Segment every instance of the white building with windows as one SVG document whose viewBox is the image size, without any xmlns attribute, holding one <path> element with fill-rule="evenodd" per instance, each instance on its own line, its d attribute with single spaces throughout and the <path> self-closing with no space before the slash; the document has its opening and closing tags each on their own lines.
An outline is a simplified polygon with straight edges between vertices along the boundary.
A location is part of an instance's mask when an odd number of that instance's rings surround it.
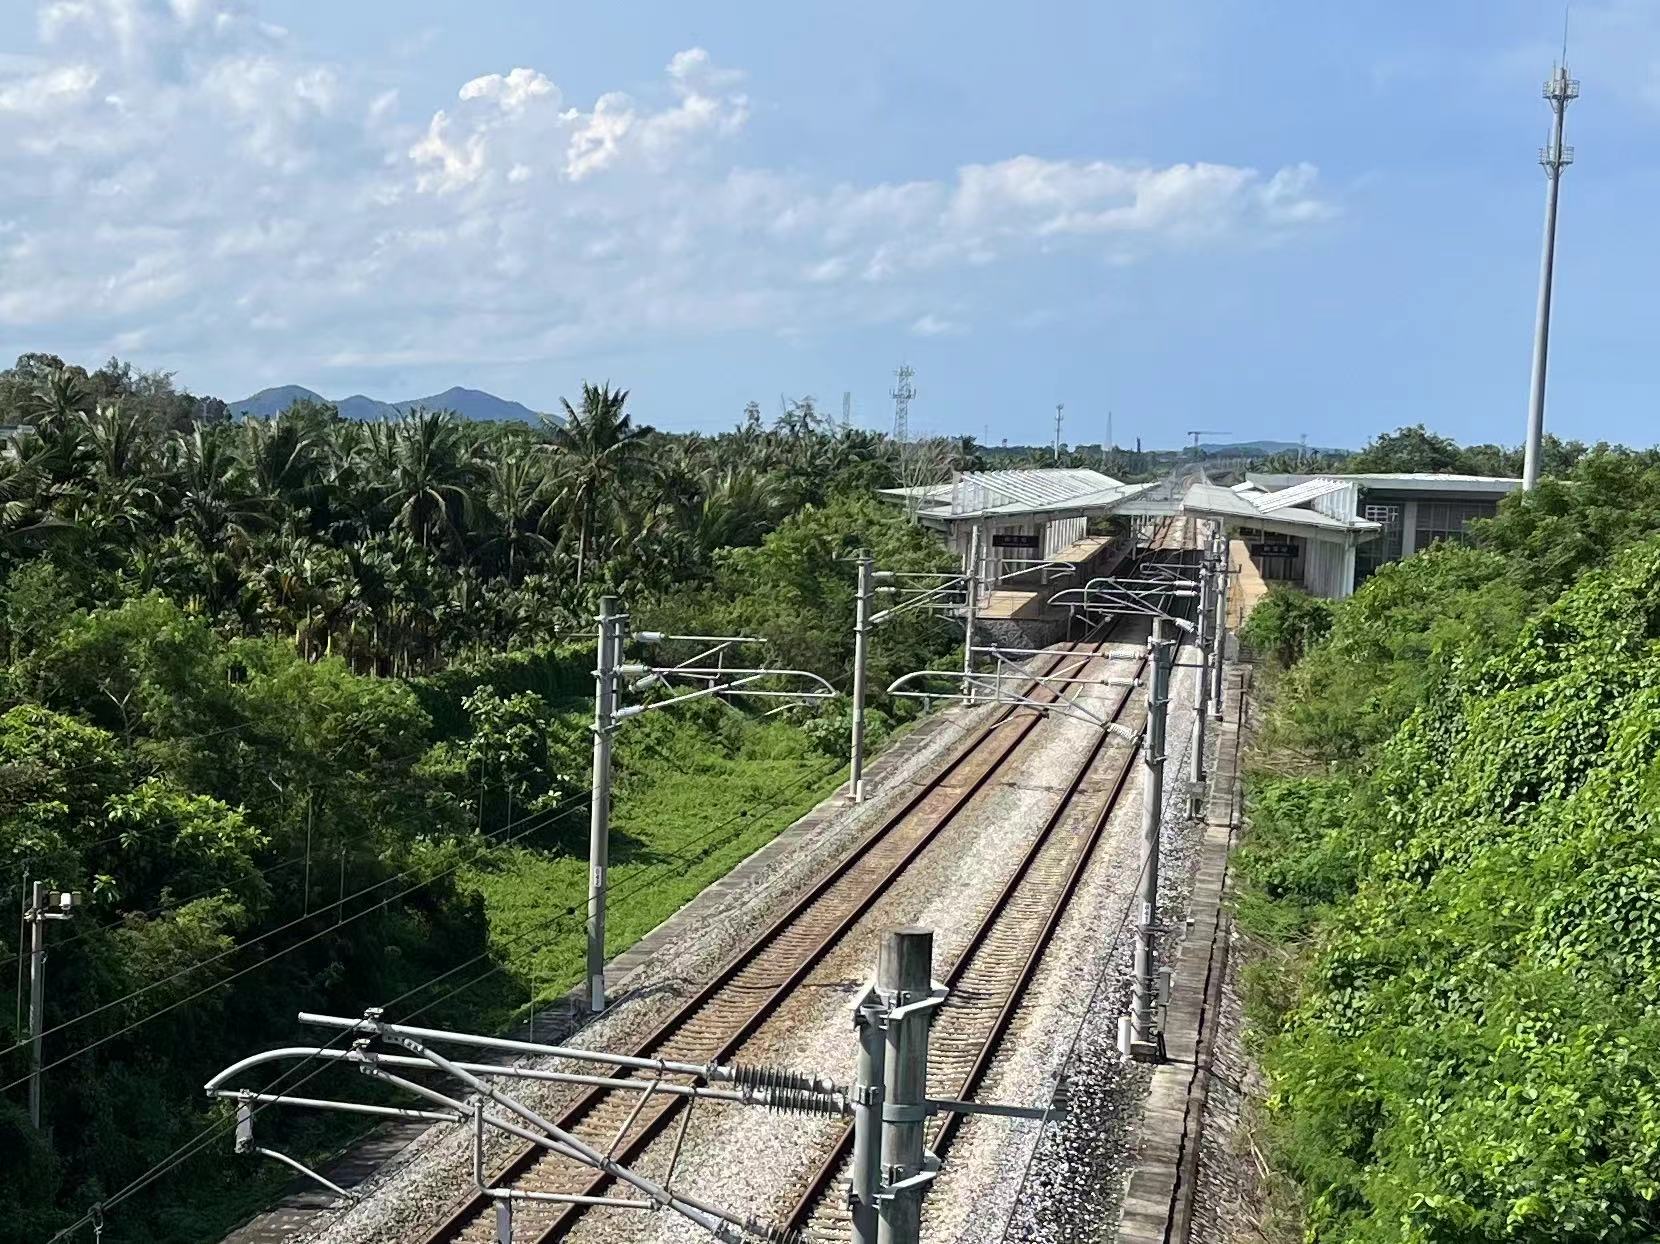
<svg viewBox="0 0 1660 1244">
<path fill-rule="evenodd" d="M 1232 538 L 1242 546 L 1263 583 L 1288 582 L 1326 598 L 1346 598 L 1382 564 L 1400 559 L 1441 540 L 1466 540 L 1472 520 L 1494 516 L 1500 498 L 1520 488 L 1520 479 L 1428 473 L 1308 475 L 1248 474 L 1246 480 L 1230 489 L 1208 484 L 1195 485 L 1183 499 L 1183 512 L 1223 522 Z"/>
<path fill-rule="evenodd" d="M 1088 536 L 1089 520 L 1134 510 L 1134 501 L 1158 487 L 1157 483 L 1127 484 L 1095 470 L 1071 468 L 1032 468 L 958 473 L 952 480 L 937 485 L 879 490 L 884 499 L 909 505 L 922 525 L 939 531 L 967 569 L 971 546 L 978 544 L 981 559 L 977 572 L 983 583 L 995 583 L 1021 571 L 1021 567 L 1046 562 L 1086 564 L 1108 543 L 1104 538 Z"/>
</svg>

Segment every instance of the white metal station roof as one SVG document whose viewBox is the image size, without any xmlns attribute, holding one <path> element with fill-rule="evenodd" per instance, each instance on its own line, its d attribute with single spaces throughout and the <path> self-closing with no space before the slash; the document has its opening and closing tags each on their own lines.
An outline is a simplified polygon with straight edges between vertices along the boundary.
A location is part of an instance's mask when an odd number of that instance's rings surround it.
<svg viewBox="0 0 1660 1244">
<path fill-rule="evenodd" d="M 1330 473 L 1319 475 L 1287 473 L 1281 474 L 1247 473 L 1247 482 L 1271 490 L 1284 490 L 1318 479 L 1325 479 L 1357 484 L 1363 489 L 1409 492 L 1457 492 L 1501 496 L 1520 489 L 1522 481 L 1518 478 L 1424 472 L 1402 472 L 1398 473 L 1362 473 L 1348 474 Z"/>
<path fill-rule="evenodd" d="M 942 520 L 988 517 L 1046 517 L 1110 512 L 1122 503 L 1158 486 L 1154 484 L 1126 484 L 1096 470 L 1071 468 L 1026 468 L 961 473 L 948 484 L 881 490 L 882 495 L 898 499 L 921 498 L 920 517 Z"/>
<path fill-rule="evenodd" d="M 1122 486 L 1121 482 L 1100 472 L 1088 469 L 1057 468 L 1053 469 L 1015 469 L 962 473 L 954 480 L 951 501 L 952 514 L 979 513 L 1011 505 L 1044 509 L 1069 503 L 1078 497 Z"/>
<path fill-rule="evenodd" d="M 1220 518 L 1236 524 L 1289 534 L 1303 535 L 1318 539 L 1343 540 L 1368 537 L 1382 530 L 1381 524 L 1355 517 L 1340 517 L 1306 507 L 1306 503 L 1332 494 L 1346 485 L 1338 483 L 1335 488 L 1318 490 L 1302 498 L 1304 504 L 1286 503 L 1277 506 L 1271 505 L 1278 493 L 1246 493 L 1202 481 L 1191 486 L 1183 497 L 1181 509 L 1185 512 L 1203 517 Z"/>
<path fill-rule="evenodd" d="M 1278 491 L 1249 493 L 1255 505 L 1264 510 L 1276 510 L 1291 506 L 1299 506 L 1341 490 L 1349 485 L 1341 480 L 1329 478 L 1315 478 Z"/>
</svg>

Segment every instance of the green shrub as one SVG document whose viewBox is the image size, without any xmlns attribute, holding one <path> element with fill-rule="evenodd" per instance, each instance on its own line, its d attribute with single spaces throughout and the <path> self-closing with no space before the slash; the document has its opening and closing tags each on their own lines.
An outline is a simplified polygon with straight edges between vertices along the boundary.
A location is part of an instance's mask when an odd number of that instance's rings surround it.
<svg viewBox="0 0 1660 1244">
<path fill-rule="evenodd" d="M 1239 635 L 1250 650 L 1272 661 L 1281 668 L 1288 668 L 1303 658 L 1310 648 L 1319 643 L 1330 630 L 1333 610 L 1332 602 L 1317 598 L 1299 589 L 1276 584 L 1251 611 Z"/>
<path fill-rule="evenodd" d="M 1500 644 L 1479 625 L 1495 602 L 1515 603 L 1475 552 L 1441 556 L 1435 568 L 1403 564 L 1388 590 L 1372 594 L 1386 621 L 1415 616 L 1403 589 L 1427 574 L 1462 582 L 1442 643 L 1387 644 L 1376 662 L 1351 646 L 1350 668 L 1395 712 L 1417 701 L 1370 765 L 1335 779 L 1254 782 L 1252 839 L 1240 858 L 1249 893 L 1241 914 L 1259 935 L 1305 939 L 1293 980 L 1268 970 L 1253 977 L 1275 1157 L 1302 1187 L 1311 1242 L 1638 1242 L 1660 1234 L 1660 684 L 1660 539 L 1619 553 Z M 1323 681 L 1291 689 L 1304 696 L 1337 684 L 1343 627 L 1366 593 L 1344 608 L 1320 659 L 1332 661 Z M 1409 651 L 1431 668 L 1406 672 Z"/>
</svg>

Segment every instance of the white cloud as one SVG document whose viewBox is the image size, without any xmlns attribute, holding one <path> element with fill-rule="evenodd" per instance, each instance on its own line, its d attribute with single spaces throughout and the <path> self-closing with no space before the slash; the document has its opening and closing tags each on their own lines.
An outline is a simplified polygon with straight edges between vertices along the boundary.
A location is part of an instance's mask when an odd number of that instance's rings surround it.
<svg viewBox="0 0 1660 1244">
<path fill-rule="evenodd" d="M 513 113 L 522 111 L 531 101 L 551 96 L 551 102 L 557 107 L 560 92 L 544 74 L 527 68 L 515 68 L 508 75 L 490 74 L 476 78 L 463 85 L 458 93 L 461 100 L 486 99 L 496 102 L 504 112 Z"/>
<path fill-rule="evenodd" d="M 697 47 L 674 53 L 656 86 L 573 102 L 544 70 L 521 65 L 441 88 L 385 81 L 312 55 L 241 0 L 54 0 L 40 6 L 41 54 L 0 59 L 0 150 L 10 150 L 0 320 L 31 346 L 90 353 L 109 341 L 136 341 L 170 361 L 210 360 L 218 374 L 247 370 L 249 384 L 317 366 L 520 363 L 664 338 L 743 330 L 801 336 L 858 324 L 941 337 L 984 315 L 964 287 L 973 269 L 1060 253 L 1103 264 L 1150 261 L 1169 248 L 1254 246 L 1306 230 L 1332 211 L 1307 164 L 1269 172 L 1207 163 L 1148 164 L 1023 156 L 966 165 L 949 176 L 831 185 L 804 173 L 746 164 L 744 77 Z"/>
<path fill-rule="evenodd" d="M 960 323 L 936 315 L 930 312 L 919 317 L 910 324 L 909 330 L 913 335 L 924 337 L 936 337 L 962 334 L 966 327 Z"/>
<path fill-rule="evenodd" d="M 50 69 L 8 82 L 0 83 L 0 113 L 11 113 L 29 116 L 47 114 L 61 107 L 84 100 L 98 82 L 98 72 L 89 65 L 73 64 Z"/>
</svg>

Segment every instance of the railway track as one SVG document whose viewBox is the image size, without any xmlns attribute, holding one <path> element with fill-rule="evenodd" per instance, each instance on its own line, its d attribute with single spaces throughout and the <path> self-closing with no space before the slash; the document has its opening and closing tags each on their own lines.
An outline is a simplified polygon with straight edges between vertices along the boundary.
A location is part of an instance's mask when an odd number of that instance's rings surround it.
<svg viewBox="0 0 1660 1244">
<path fill-rule="evenodd" d="M 1146 721 L 1145 701 L 1125 688 L 1109 716 L 1134 731 L 1135 742 L 1103 730 L 1071 778 L 1063 796 L 943 981 L 951 992 L 930 1026 L 929 1096 L 971 1101 L 998 1051 L 1022 997 L 1095 852 L 1135 766 Z M 810 1241 L 847 1240 L 851 1233 L 848 1193 L 853 1132 L 850 1124 L 842 1129 L 783 1225 Z M 925 1147 L 943 1159 L 962 1117 L 947 1114 L 929 1130 Z"/>
<path fill-rule="evenodd" d="M 919 790 L 681 1008 L 630 1053 L 700 1063 L 729 1059 L 887 889 L 1004 767 L 1036 728 L 1040 717 L 1019 705 L 1002 711 L 952 758 L 943 771 Z M 680 1113 L 683 1099 L 663 1097 L 642 1104 L 636 1096 L 595 1088 L 566 1107 L 557 1122 L 627 1165 Z M 532 1192 L 599 1196 L 610 1181 L 592 1169 L 528 1145 L 491 1171 L 490 1184 Z M 488 1243 L 496 1238 L 493 1201 L 474 1193 L 450 1206 L 439 1223 L 406 1236 L 408 1244 Z M 540 1244 L 560 1238 L 584 1211 L 580 1205 L 521 1200 L 515 1207 L 515 1238 Z M 1096 641 L 1072 645 L 1044 661 L 1036 673 L 1047 677 L 1081 669 L 1102 655 L 1107 641 L 1105 633 Z M 1026 692 L 1033 701 L 1053 703 L 1060 693 L 1033 682 Z"/>
</svg>

